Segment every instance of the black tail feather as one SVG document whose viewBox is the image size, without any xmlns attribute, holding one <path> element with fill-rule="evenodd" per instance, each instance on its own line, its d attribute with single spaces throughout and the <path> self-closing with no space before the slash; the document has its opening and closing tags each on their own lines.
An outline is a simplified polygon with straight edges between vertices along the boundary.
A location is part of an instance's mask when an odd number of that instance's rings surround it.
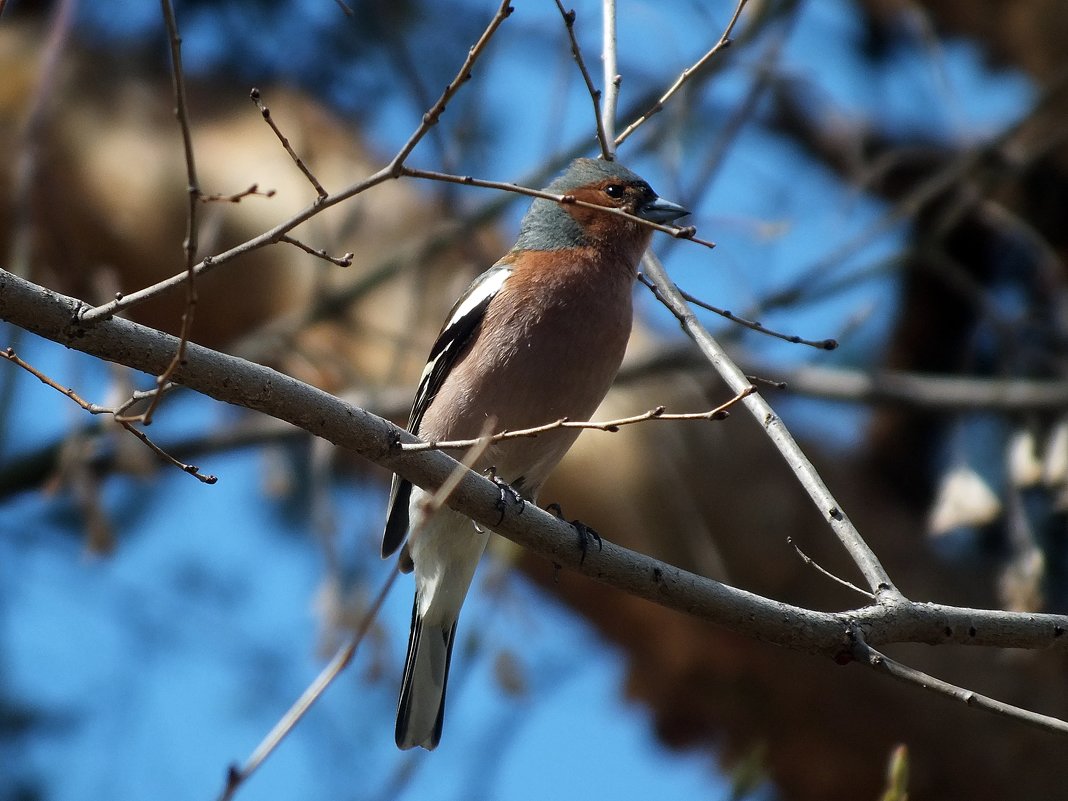
<svg viewBox="0 0 1068 801">
<path fill-rule="evenodd" d="M 413 607 L 411 631 L 398 705 L 395 740 L 399 748 L 409 748 L 419 745 L 431 751 L 439 744 L 442 732 L 448 676 L 456 630 L 455 621 L 449 630 L 428 631 L 424 634 L 423 620 L 418 614 L 418 597 Z M 432 677 L 435 671 L 431 666 L 420 663 L 421 647 L 433 650 L 435 646 L 423 637 L 441 636 L 444 656 L 440 694 L 433 693 L 436 685 Z M 426 722 L 418 722 L 413 714 L 417 704 L 437 703 L 433 725 L 429 731 L 412 731 L 412 725 L 426 726 Z M 427 717 L 423 711 L 417 718 L 425 721 Z M 433 653 L 424 654 L 424 659 L 433 659 Z M 432 670 L 428 676 L 426 670 Z"/>
</svg>

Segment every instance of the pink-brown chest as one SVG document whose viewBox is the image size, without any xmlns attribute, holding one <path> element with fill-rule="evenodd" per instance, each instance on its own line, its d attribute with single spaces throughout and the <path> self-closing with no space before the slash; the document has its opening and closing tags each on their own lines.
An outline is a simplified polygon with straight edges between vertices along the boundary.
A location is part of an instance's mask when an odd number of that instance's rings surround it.
<svg viewBox="0 0 1068 801">
<path fill-rule="evenodd" d="M 527 428 L 565 417 L 575 420 L 588 420 L 605 395 L 622 361 L 631 327 L 634 268 L 624 260 L 597 260 L 581 252 L 567 259 L 559 252 L 525 253 L 515 261 L 514 272 L 488 307 L 482 327 L 439 391 L 419 430 L 423 437 L 432 439 L 476 437 L 488 416 L 496 417 L 496 430 Z M 496 448 L 492 458 L 514 462 L 513 470 L 547 472 L 574 440 L 577 431 L 559 431 L 522 441 L 520 448 Z"/>
</svg>

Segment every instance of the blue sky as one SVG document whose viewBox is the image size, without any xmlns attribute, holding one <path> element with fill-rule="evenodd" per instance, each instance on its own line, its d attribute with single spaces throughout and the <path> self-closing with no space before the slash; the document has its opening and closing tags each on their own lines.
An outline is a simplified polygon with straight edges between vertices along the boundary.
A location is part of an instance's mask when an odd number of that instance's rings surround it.
<svg viewBox="0 0 1068 801">
<path fill-rule="evenodd" d="M 41 717 L 30 733 L 0 745 L 0 775 L 43 786 L 48 800 L 214 798 L 229 762 L 243 759 L 320 668 L 314 600 L 323 576 L 323 557 L 304 507 L 264 494 L 265 454 L 249 450 L 207 459 L 203 468 L 222 477 L 212 488 L 165 468 L 149 479 L 107 478 L 103 491 L 104 506 L 118 525 L 119 548 L 108 558 L 85 556 L 72 504 L 61 496 L 23 494 L 0 504 L 0 695 Z M 477 587 L 464 610 L 460 638 L 481 634 L 480 647 L 458 649 L 445 740 L 434 754 L 399 755 L 392 743 L 392 717 L 410 610 L 410 586 L 402 579 L 383 613 L 385 672 L 373 673 L 376 653 L 369 647 L 240 794 L 243 799 L 347 798 L 493 798 L 726 798 L 726 785 L 706 756 L 668 752 L 655 741 L 644 709 L 620 699 L 624 675 L 620 657 L 581 622 L 514 576 L 494 595 Z M 760 306 L 760 300 L 878 222 L 885 208 L 806 159 L 776 134 L 750 123 L 694 215 L 701 234 L 717 240 L 718 248 L 670 247 L 669 268 L 682 287 L 736 312 Z M 845 0 L 807 3 L 784 49 L 783 69 L 847 116 L 868 120 L 892 132 L 915 132 L 948 140 L 994 132 L 1024 112 L 1033 96 L 1026 80 L 987 69 L 974 49 L 961 41 L 903 48 L 878 70 L 856 55 L 859 23 Z M 589 135 L 588 103 L 573 72 L 553 4 L 522 2 L 475 77 L 495 115 L 491 144 L 471 158 L 479 175 L 517 181 L 557 147 Z M 765 322 L 813 338 L 836 336 L 859 318 L 854 337 L 830 357 L 746 334 L 744 346 L 772 362 L 862 363 L 876 353 L 893 310 L 894 281 L 884 270 L 850 288 L 763 318 Z M 666 14 L 653 2 L 619 3 L 624 75 L 673 77 L 716 38 L 734 3 L 679 3 Z M 257 21 L 249 70 L 278 75 L 288 59 L 298 69 L 315 63 L 315 32 L 343 25 L 329 0 L 301 0 Z M 7 366 L 0 379 L 19 383 L 3 453 L 12 454 L 59 436 L 82 415 L 68 400 Z M 375 544 L 384 505 L 384 485 L 333 487 L 332 501 L 369 588 L 386 575 Z M 96 400 L 103 397 L 106 375 L 100 364 L 26 336 L 19 348 L 26 358 Z M 129 2 L 83 6 L 83 30 L 121 42 L 158 26 L 155 5 Z M 233 413 L 202 399 L 186 398 L 170 403 L 153 432 L 164 439 L 224 423 Z M 368 129 L 379 152 L 390 153 L 416 125 L 419 111 L 401 97 L 383 96 Z M 746 91 L 761 53 L 743 51 L 701 100 L 711 111 L 730 108 Z M 828 415 L 824 405 L 792 404 L 789 412 L 809 431 L 820 430 L 845 446 L 864 420 L 856 409 Z M 201 21 L 184 30 L 189 68 L 213 63 L 226 48 L 217 28 Z M 493 653 L 515 653 L 532 686 L 527 698 L 506 697 L 493 676 Z M 838 268 L 843 273 L 887 261 L 900 247 L 903 231 L 891 228 Z M 597 69 L 599 2 L 575 2 L 590 67 Z M 630 154 L 626 145 L 619 155 L 666 195 L 675 184 L 666 163 Z M 676 324 L 643 295 L 639 310 L 666 336 L 677 336 Z M 390 795 L 390 777 L 412 760 L 415 773 L 398 796 Z M 464 5 L 475 19 L 487 19 L 496 4 L 471 0 Z M 698 156 L 702 142 L 679 141 L 679 159 Z M 433 167 L 434 150 L 425 143 L 412 163 Z M 458 64 L 467 42 L 437 57 Z M 523 209 L 516 203 L 502 224 L 513 230 Z M 327 91 L 344 106 L 345 81 Z M 710 139 L 721 120 L 709 116 Z"/>
</svg>

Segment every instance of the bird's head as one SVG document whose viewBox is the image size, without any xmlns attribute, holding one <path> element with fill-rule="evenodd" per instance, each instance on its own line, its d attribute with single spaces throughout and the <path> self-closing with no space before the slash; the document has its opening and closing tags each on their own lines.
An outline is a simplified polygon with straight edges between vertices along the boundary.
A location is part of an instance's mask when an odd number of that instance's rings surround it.
<svg viewBox="0 0 1068 801">
<path fill-rule="evenodd" d="M 555 250 L 577 247 L 626 247 L 632 244 L 641 253 L 648 244 L 652 229 L 626 218 L 572 203 L 563 204 L 536 198 L 523 220 L 516 250 Z M 657 195 L 646 181 L 619 163 L 581 157 L 572 162 L 566 170 L 544 190 L 554 194 L 573 196 L 577 200 L 606 208 L 617 209 L 653 222 L 668 223 L 689 213 L 686 209 Z"/>
</svg>

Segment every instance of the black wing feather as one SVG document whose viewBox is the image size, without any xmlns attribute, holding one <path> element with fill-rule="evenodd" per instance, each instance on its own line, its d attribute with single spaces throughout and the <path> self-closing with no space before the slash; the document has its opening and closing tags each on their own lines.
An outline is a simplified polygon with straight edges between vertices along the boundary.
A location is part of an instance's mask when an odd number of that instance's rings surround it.
<svg viewBox="0 0 1068 801">
<path fill-rule="evenodd" d="M 511 272 L 511 266 L 499 263 L 476 278 L 454 305 L 432 348 L 417 390 L 407 429 L 417 435 L 424 415 L 454 366 L 477 334 L 489 305 Z M 394 474 L 391 490 L 388 515 L 382 542 L 382 557 L 387 557 L 396 551 L 403 541 L 409 526 L 409 505 L 412 488 L 411 483 Z"/>
</svg>

